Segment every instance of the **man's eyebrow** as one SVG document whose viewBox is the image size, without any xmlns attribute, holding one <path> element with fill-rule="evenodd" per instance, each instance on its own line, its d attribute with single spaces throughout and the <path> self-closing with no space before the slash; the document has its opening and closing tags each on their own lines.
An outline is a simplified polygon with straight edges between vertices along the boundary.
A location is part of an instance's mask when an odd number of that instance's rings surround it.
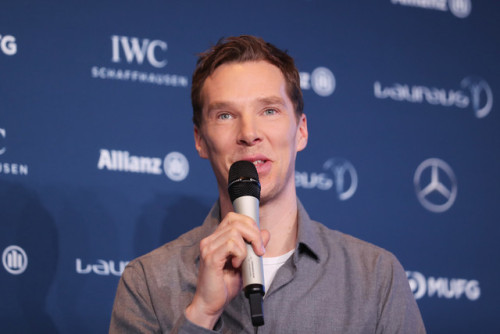
<svg viewBox="0 0 500 334">
<path fill-rule="evenodd" d="M 208 111 L 214 110 L 229 109 L 234 106 L 234 104 L 230 102 L 222 101 L 218 101 L 220 102 L 214 102 L 209 104 L 207 108 Z"/>
<path fill-rule="evenodd" d="M 215 110 L 231 109 L 236 108 L 236 104 L 230 101 L 216 101 L 214 102 L 209 104 L 207 108 L 208 112 Z M 285 101 L 281 97 L 275 96 L 271 96 L 267 97 L 257 98 L 255 102 L 259 104 L 260 105 L 285 105 Z"/>
<path fill-rule="evenodd" d="M 271 96 L 269 97 L 259 98 L 258 101 L 260 104 L 267 105 L 277 105 L 277 104 L 281 105 L 285 105 L 285 100 L 284 102 L 283 98 L 276 96 Z"/>
</svg>

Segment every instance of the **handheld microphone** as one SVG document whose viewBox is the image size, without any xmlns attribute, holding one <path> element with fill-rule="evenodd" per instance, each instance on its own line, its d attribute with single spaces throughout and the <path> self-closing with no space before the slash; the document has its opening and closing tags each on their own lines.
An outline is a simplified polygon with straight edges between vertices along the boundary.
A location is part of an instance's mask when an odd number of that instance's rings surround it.
<svg viewBox="0 0 500 334">
<path fill-rule="evenodd" d="M 248 216 L 254 220 L 259 228 L 259 213 L 260 185 L 257 171 L 253 163 L 248 161 L 237 161 L 230 167 L 228 181 L 228 191 L 235 212 L 241 214 Z M 245 296 L 249 299 L 252 324 L 256 327 L 264 324 L 264 318 L 262 305 L 264 293 L 265 295 L 262 258 L 256 255 L 252 248 L 251 244 L 247 243 L 247 256 L 242 265 L 242 274 Z"/>
</svg>

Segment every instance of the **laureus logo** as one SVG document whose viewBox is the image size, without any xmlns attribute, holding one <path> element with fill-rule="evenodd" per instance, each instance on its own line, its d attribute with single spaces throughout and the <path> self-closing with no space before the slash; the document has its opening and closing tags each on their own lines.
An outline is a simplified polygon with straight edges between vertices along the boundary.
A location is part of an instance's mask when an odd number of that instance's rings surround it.
<svg viewBox="0 0 500 334">
<path fill-rule="evenodd" d="M 342 201 L 350 199 L 356 192 L 358 185 L 358 176 L 355 167 L 347 160 L 343 158 L 329 158 L 323 165 L 322 172 L 305 172 L 295 171 L 295 177 L 296 187 L 306 189 L 317 189 L 326 191 L 332 189 L 336 192 L 337 198 Z"/>
<path fill-rule="evenodd" d="M 374 96 L 378 99 L 390 99 L 398 102 L 421 103 L 426 103 L 433 106 L 450 107 L 458 108 L 462 109 L 467 108 L 471 108 L 477 118 L 483 118 L 487 116 L 492 109 L 493 103 L 493 93 L 488 83 L 480 77 L 470 76 L 466 76 L 460 83 L 461 89 L 448 89 L 429 86 L 417 85 L 412 85 L 400 83 L 396 83 L 389 85 L 383 85 L 380 81 L 376 81 L 373 86 L 374 92 Z"/>
<path fill-rule="evenodd" d="M 470 93 L 471 102 L 471 106 L 477 118 L 483 118 L 487 116 L 490 112 L 492 108 L 493 104 L 493 94 L 491 89 L 487 82 L 481 78 L 475 77 L 465 77 L 461 82 L 461 86 L 465 89 L 469 89 Z"/>
</svg>

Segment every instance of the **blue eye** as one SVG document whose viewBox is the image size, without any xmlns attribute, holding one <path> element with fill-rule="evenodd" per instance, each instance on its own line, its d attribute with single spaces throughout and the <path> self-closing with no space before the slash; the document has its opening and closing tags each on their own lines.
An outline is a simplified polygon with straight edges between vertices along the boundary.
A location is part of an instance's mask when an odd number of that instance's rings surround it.
<svg viewBox="0 0 500 334">
<path fill-rule="evenodd" d="M 218 118 L 224 120 L 230 119 L 232 116 L 228 113 L 224 113 L 219 115 L 218 114 Z"/>
<path fill-rule="evenodd" d="M 270 109 L 266 109 L 264 112 L 264 114 L 269 115 L 273 115 L 277 113 L 278 112 L 274 109 L 268 108 Z"/>
</svg>

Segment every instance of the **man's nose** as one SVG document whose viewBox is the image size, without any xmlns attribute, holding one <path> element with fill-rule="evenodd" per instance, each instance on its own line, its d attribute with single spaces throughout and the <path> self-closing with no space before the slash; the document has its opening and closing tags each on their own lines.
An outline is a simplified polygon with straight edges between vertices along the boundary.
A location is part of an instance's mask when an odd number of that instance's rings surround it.
<svg viewBox="0 0 500 334">
<path fill-rule="evenodd" d="M 238 143 L 244 145 L 250 145 L 248 146 L 254 145 L 261 141 L 260 131 L 258 125 L 258 123 L 254 116 L 249 116 L 245 115 L 239 119 Z"/>
</svg>

